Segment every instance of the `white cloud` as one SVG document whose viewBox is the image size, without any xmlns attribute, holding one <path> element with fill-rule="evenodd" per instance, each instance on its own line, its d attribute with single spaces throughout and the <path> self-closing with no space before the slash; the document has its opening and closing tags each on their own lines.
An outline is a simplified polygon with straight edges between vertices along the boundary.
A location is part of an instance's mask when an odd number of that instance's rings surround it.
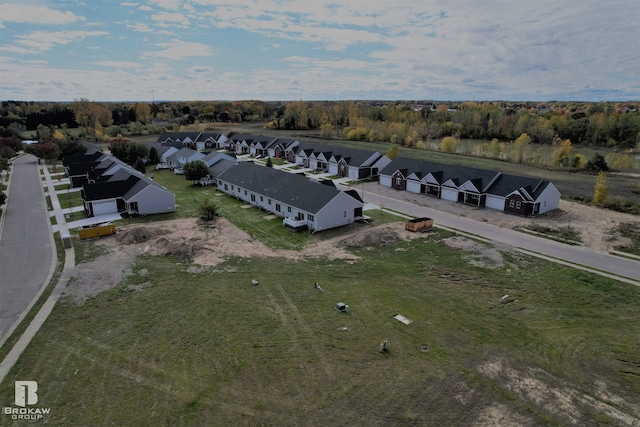
<svg viewBox="0 0 640 427">
<path fill-rule="evenodd" d="M 140 68 L 141 66 L 140 64 L 135 62 L 121 61 L 96 61 L 98 62 L 94 62 L 94 64 L 107 67 L 122 68 Z"/>
<path fill-rule="evenodd" d="M 152 11 L 153 9 L 153 8 L 149 6 L 144 5 L 139 7 L 139 10 L 146 11 L 144 12 Z"/>
<path fill-rule="evenodd" d="M 56 45 L 65 45 L 70 43 L 83 41 L 87 37 L 93 37 L 107 35 L 109 34 L 104 31 L 62 31 L 58 32 L 36 32 L 25 35 L 17 36 L 17 43 L 37 51 L 45 51 Z"/>
<path fill-rule="evenodd" d="M 0 22 L 10 22 L 36 24 L 51 24 L 62 25 L 72 23 L 84 19 L 76 15 L 70 11 L 63 12 L 52 9 L 45 6 L 29 5 L 15 3 L 2 5 L 0 17 Z"/>
<path fill-rule="evenodd" d="M 175 25 L 183 27 L 189 27 L 190 22 L 182 13 L 176 13 L 162 12 L 157 14 L 152 15 L 151 18 L 155 21 L 159 22 L 158 26 L 159 25 L 164 26 Z"/>
<path fill-rule="evenodd" d="M 175 59 L 184 59 L 190 57 L 207 56 L 211 56 L 213 52 L 212 51 L 211 46 L 199 43 L 176 40 L 176 41 L 165 43 L 161 43 L 155 44 L 163 50 L 155 51 L 149 51 L 141 53 L 143 57 L 155 57 Z"/>
<path fill-rule="evenodd" d="M 160 7 L 166 9 L 174 10 L 178 10 L 179 9 L 181 4 L 181 0 L 151 0 L 151 3 L 155 4 Z"/>
<path fill-rule="evenodd" d="M 135 7 L 139 5 L 138 3 L 127 2 L 123 2 L 119 5 L 126 7 Z"/>
</svg>

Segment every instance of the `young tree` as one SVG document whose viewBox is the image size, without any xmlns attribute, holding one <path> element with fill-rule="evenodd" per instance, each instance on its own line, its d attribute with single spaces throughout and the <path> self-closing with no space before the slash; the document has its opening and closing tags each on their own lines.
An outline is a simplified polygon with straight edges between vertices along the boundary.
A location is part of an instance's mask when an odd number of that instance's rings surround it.
<svg viewBox="0 0 640 427">
<path fill-rule="evenodd" d="M 200 160 L 197 160 L 192 162 L 187 162 L 184 166 L 183 170 L 184 170 L 185 179 L 189 180 L 194 182 L 194 184 L 200 179 L 206 177 L 210 173 L 209 169 L 205 163 Z"/>
<path fill-rule="evenodd" d="M 515 159 L 518 163 L 522 163 L 524 159 L 524 154 L 527 147 L 530 143 L 531 139 L 527 133 L 523 133 L 514 141 L 514 155 Z"/>
<path fill-rule="evenodd" d="M 135 165 L 135 169 L 144 174 L 146 171 L 145 162 L 143 158 L 140 157 L 136 160 Z"/>
<path fill-rule="evenodd" d="M 151 165 L 155 165 L 159 163 L 160 162 L 160 158 L 157 150 L 155 147 L 151 147 L 149 151 L 148 160 L 147 159 L 147 164 Z"/>
<path fill-rule="evenodd" d="M 199 207 L 200 214 L 202 219 L 208 221 L 214 220 L 217 214 L 218 208 L 211 200 L 205 200 Z"/>
<path fill-rule="evenodd" d="M 448 136 L 444 138 L 443 138 L 439 145 L 439 150 L 444 152 L 451 153 L 455 153 L 457 145 L 457 141 L 454 137 Z"/>
<path fill-rule="evenodd" d="M 604 204 L 608 196 L 608 186 L 606 180 L 606 174 L 601 171 L 598 175 L 596 183 L 594 190 L 594 197 L 593 201 L 597 204 Z"/>
<path fill-rule="evenodd" d="M 266 162 L 265 166 L 271 168 L 273 167 L 273 165 L 272 161 L 270 157 L 269 156 Z"/>
<path fill-rule="evenodd" d="M 399 149 L 397 145 L 393 143 L 391 143 L 386 153 L 386 157 L 387 157 L 392 160 L 393 160 L 397 157 L 399 153 Z"/>
<path fill-rule="evenodd" d="M 557 141 L 558 147 L 553 151 L 552 156 L 552 164 L 555 165 L 568 166 L 570 160 L 571 148 L 571 140 L 567 139 L 561 142 Z"/>
</svg>

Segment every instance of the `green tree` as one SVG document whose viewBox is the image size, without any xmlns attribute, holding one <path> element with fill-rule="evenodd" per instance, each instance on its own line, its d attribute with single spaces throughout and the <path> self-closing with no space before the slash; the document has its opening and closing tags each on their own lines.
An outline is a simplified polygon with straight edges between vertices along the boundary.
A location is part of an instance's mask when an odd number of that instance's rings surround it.
<svg viewBox="0 0 640 427">
<path fill-rule="evenodd" d="M 159 163 L 160 161 L 160 157 L 156 148 L 155 147 L 151 147 L 149 151 L 148 160 L 147 159 L 147 164 L 151 165 L 155 165 Z"/>
<path fill-rule="evenodd" d="M 397 157 L 399 153 L 399 149 L 397 145 L 398 144 L 391 143 L 393 144 L 390 144 L 385 156 L 392 160 L 396 158 Z"/>
<path fill-rule="evenodd" d="M 40 124 L 37 128 L 37 138 L 39 142 L 44 143 L 49 142 L 52 140 L 53 136 L 51 129 L 47 126 Z"/>
<path fill-rule="evenodd" d="M 601 205 L 604 204 L 608 196 L 608 187 L 605 173 L 601 171 L 598 175 L 596 183 L 594 190 L 594 197 L 593 199 L 594 203 Z"/>
<path fill-rule="evenodd" d="M 585 168 L 591 171 L 598 171 L 605 172 L 609 170 L 609 168 L 604 156 L 596 152 L 593 157 L 587 162 Z"/>
<path fill-rule="evenodd" d="M 265 165 L 267 167 L 272 168 L 273 166 L 273 165 L 272 161 L 270 157 L 268 157 L 266 162 Z"/>
<path fill-rule="evenodd" d="M 213 201 L 209 200 L 205 200 L 199 207 L 200 214 L 202 219 L 208 221 L 214 220 L 217 216 L 218 208 Z"/>
<path fill-rule="evenodd" d="M 143 143 L 133 141 L 129 141 L 127 148 L 127 158 L 126 162 L 132 165 L 136 162 L 138 158 L 147 158 L 149 154 L 149 146 Z"/>
<path fill-rule="evenodd" d="M 146 173 L 146 169 L 145 162 L 143 158 L 140 157 L 136 160 L 134 168 L 143 174 Z"/>
<path fill-rule="evenodd" d="M 205 163 L 200 160 L 195 161 L 186 163 L 183 168 L 185 177 L 185 179 L 192 181 L 195 183 L 202 178 L 206 177 L 210 173 L 209 169 Z"/>
</svg>

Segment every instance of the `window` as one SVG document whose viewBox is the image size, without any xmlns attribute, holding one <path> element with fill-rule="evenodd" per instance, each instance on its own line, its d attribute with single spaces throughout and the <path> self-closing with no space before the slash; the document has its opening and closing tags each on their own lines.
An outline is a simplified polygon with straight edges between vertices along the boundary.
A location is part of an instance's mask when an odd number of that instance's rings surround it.
<svg viewBox="0 0 640 427">
<path fill-rule="evenodd" d="M 244 195 L 247 195 L 247 190 L 244 190 Z"/>
<path fill-rule="evenodd" d="M 396 185 L 399 186 L 402 184 L 402 179 L 400 177 L 396 177 Z"/>
<path fill-rule="evenodd" d="M 251 194 L 251 201 L 254 202 L 256 201 L 256 196 L 253 194 Z"/>
<path fill-rule="evenodd" d="M 224 184 L 224 188 L 227 192 L 229 189 L 227 184 Z"/>
<path fill-rule="evenodd" d="M 280 204 L 276 203 L 276 211 L 279 212 L 281 211 L 281 207 Z"/>
<path fill-rule="evenodd" d="M 343 217 L 347 217 L 347 212 L 346 209 L 343 213 Z"/>
<path fill-rule="evenodd" d="M 509 206 L 510 208 L 514 208 L 515 207 L 515 203 L 514 200 L 510 200 L 509 202 Z"/>
<path fill-rule="evenodd" d="M 522 205 L 522 204 L 519 200 L 516 204 L 516 209 L 521 209 Z"/>
<path fill-rule="evenodd" d="M 264 200 L 263 196 L 260 196 L 260 202 L 263 202 Z"/>
<path fill-rule="evenodd" d="M 309 221 L 314 221 L 314 215 L 310 214 L 307 214 L 307 217 Z"/>
<path fill-rule="evenodd" d="M 231 185 L 231 190 L 234 191 L 234 187 L 235 186 Z"/>
<path fill-rule="evenodd" d="M 268 205 L 271 205 L 272 204 L 272 200 L 270 199 L 268 199 Z"/>
<path fill-rule="evenodd" d="M 291 206 L 288 206 L 287 208 L 287 212 L 290 213 L 292 212 L 292 210 Z"/>
</svg>

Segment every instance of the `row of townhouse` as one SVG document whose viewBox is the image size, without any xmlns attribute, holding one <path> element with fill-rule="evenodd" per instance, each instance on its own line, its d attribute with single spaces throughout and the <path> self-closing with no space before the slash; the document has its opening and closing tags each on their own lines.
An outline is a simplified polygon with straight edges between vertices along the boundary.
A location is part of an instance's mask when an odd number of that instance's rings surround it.
<svg viewBox="0 0 640 427">
<path fill-rule="evenodd" d="M 561 194 L 551 181 L 506 174 L 500 172 L 405 158 L 396 158 L 380 172 L 379 184 L 384 186 L 452 201 L 480 207 L 485 207 L 523 216 L 537 216 L 558 208 Z"/>
<path fill-rule="evenodd" d="M 363 179 L 379 179 L 380 185 L 480 207 L 485 207 L 524 216 L 536 216 L 559 208 L 560 193 L 551 181 L 505 174 L 499 172 L 404 158 L 391 159 L 377 152 L 319 144 L 302 143 L 296 140 L 246 134 L 233 134 L 217 147 L 239 155 L 246 154 L 255 156 L 280 157 L 303 168 L 358 180 Z"/>
<path fill-rule="evenodd" d="M 223 160 L 210 168 L 215 175 L 216 184 L 219 190 L 240 200 L 283 218 L 283 225 L 295 230 L 307 229 L 311 232 L 321 231 L 350 224 L 364 218 L 363 213 L 364 203 L 355 190 L 343 191 L 336 188 L 332 181 L 319 182 L 299 174 L 294 174 L 255 164 L 251 162 L 242 162 Z"/>
<path fill-rule="evenodd" d="M 145 215 L 172 212 L 176 211 L 175 195 L 164 187 L 158 184 L 135 169 L 114 157 L 99 151 L 93 150 L 83 154 L 63 157 L 63 166 L 73 188 L 81 187 L 81 193 L 85 211 L 88 216 L 116 213 L 128 215 Z"/>
<path fill-rule="evenodd" d="M 294 139 L 290 139 L 240 133 L 236 133 L 227 137 L 219 137 L 216 144 L 209 147 L 219 150 L 227 150 L 239 156 L 247 155 L 259 158 L 265 157 L 285 159 L 302 167 L 311 169 L 318 172 L 327 172 L 334 175 L 350 178 L 356 180 L 360 179 L 375 178 L 379 170 L 385 167 L 391 160 L 381 153 L 335 146 L 306 144 Z M 182 132 L 168 132 L 161 135 L 154 145 L 158 151 L 161 161 L 156 167 L 158 169 L 169 168 L 180 174 L 185 163 L 197 160 L 204 160 L 205 155 L 191 148 L 180 145 L 185 141 L 201 138 L 201 134 Z"/>
</svg>

